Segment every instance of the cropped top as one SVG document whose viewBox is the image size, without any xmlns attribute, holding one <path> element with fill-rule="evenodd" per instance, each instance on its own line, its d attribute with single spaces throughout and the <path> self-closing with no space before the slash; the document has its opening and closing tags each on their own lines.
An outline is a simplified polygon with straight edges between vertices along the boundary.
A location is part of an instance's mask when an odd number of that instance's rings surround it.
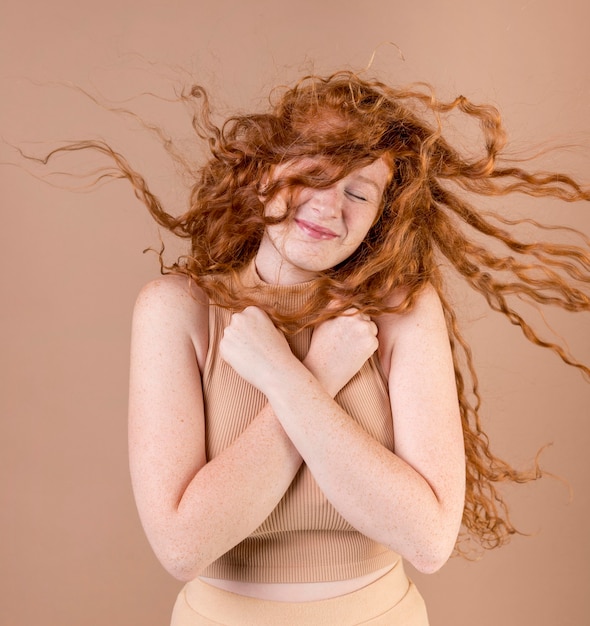
<svg viewBox="0 0 590 626">
<path fill-rule="evenodd" d="M 280 502 L 268 517 L 252 534 L 207 567 L 201 574 L 208 577 L 253 582 L 313 582 L 342 580 L 361 576 L 396 562 L 400 556 L 357 531 L 337 513 L 317 484 L 307 467 L 303 464 Z M 209 315 L 209 347 L 203 374 L 207 460 L 211 460 L 238 437 L 267 402 L 265 395 L 242 378 L 219 356 L 218 347 L 225 328 L 230 322 L 231 312 L 212 303 Z M 372 436 L 393 451 L 393 425 L 387 386 L 376 353 L 335 397 L 336 402 Z M 294 311 L 314 293 L 314 281 L 288 286 L 266 284 L 259 278 L 252 262 L 240 279 L 259 302 L 271 303 L 285 311 Z M 311 343 L 312 329 L 308 328 L 286 337 L 293 353 L 302 361 Z"/>
</svg>

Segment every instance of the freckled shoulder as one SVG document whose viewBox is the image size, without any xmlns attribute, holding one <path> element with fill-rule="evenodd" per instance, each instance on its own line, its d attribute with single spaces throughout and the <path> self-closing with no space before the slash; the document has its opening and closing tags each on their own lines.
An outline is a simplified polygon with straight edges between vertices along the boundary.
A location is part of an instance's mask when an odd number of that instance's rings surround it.
<svg viewBox="0 0 590 626">
<path fill-rule="evenodd" d="M 208 322 L 209 300 L 205 292 L 195 284 L 193 280 L 186 276 L 169 274 L 158 278 L 146 284 L 139 293 L 135 305 L 133 317 L 133 324 L 149 324 L 155 331 L 159 328 L 166 333 L 172 332 L 187 335 L 193 343 L 199 367 L 202 373 L 208 348 Z"/>
<path fill-rule="evenodd" d="M 434 325 L 440 326 L 441 318 L 444 324 L 440 299 L 433 286 L 429 284 L 418 295 L 413 308 L 405 314 L 386 314 L 375 319 L 379 333 L 379 354 L 384 373 L 389 376 L 392 351 L 396 341 L 402 333 L 410 332 L 417 327 L 430 328 Z M 387 302 L 388 306 L 397 306 L 402 302 L 407 290 L 399 288 L 391 294 Z"/>
</svg>

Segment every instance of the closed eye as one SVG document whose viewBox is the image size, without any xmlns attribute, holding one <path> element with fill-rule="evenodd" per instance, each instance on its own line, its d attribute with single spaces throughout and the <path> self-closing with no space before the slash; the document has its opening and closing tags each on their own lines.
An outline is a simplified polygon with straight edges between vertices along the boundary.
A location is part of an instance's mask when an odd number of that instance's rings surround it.
<svg viewBox="0 0 590 626">
<path fill-rule="evenodd" d="M 367 201 L 367 198 L 361 194 L 358 194 L 360 193 L 354 191 L 346 190 L 345 193 L 350 197 L 356 200 L 363 201 L 363 202 Z"/>
</svg>

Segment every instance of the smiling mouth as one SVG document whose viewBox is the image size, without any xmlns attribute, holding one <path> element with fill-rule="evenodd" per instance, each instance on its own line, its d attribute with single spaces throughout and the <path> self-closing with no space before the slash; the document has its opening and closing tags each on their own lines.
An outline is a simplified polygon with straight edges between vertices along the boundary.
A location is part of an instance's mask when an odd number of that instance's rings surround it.
<svg viewBox="0 0 590 626">
<path fill-rule="evenodd" d="M 329 229 L 322 227 L 308 221 L 299 219 L 294 219 L 297 225 L 305 234 L 314 239 L 321 240 L 335 239 L 338 235 L 334 232 Z"/>
</svg>

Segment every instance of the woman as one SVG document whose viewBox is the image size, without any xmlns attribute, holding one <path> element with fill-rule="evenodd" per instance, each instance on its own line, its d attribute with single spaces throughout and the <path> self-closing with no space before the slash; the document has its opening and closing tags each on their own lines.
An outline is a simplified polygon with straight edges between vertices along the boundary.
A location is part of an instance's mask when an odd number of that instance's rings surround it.
<svg viewBox="0 0 590 626">
<path fill-rule="evenodd" d="M 186 280 L 171 277 L 148 285 L 139 298 L 134 320 L 130 416 L 131 461 L 137 502 L 152 546 L 169 571 L 185 581 L 204 575 L 208 585 L 242 595 L 274 601 L 272 613 L 245 614 L 223 599 L 223 619 L 236 610 L 236 623 L 343 623 L 351 608 L 339 615 L 314 603 L 305 611 L 302 604 L 352 593 L 400 566 L 399 553 L 423 571 L 437 570 L 451 553 L 460 524 L 464 490 L 463 447 L 451 356 L 442 310 L 433 289 L 424 290 L 410 314 L 379 318 L 379 327 L 356 308 L 317 326 L 314 331 L 292 337 L 293 348 L 260 307 L 252 306 L 237 314 L 208 307 L 204 292 L 188 289 Z M 391 159 L 381 158 L 352 172 L 327 189 L 303 188 L 297 195 L 294 219 L 266 227 L 255 258 L 241 277 L 262 297 L 288 306 L 316 291 L 315 276 L 344 262 L 358 247 L 377 218 L 391 174 Z M 376 595 L 374 616 L 365 605 L 354 604 L 361 612 L 352 624 L 376 616 L 399 601 L 409 605 L 399 617 L 383 616 L 383 623 L 427 623 L 421 601 L 399 571 L 382 599 Z M 189 615 L 200 610 L 204 585 L 198 579 L 181 594 L 173 623 L 200 623 Z M 267 215 L 285 212 L 286 189 L 265 206 Z M 393 424 L 384 381 L 389 381 L 397 449 L 393 455 Z M 300 601 L 292 613 L 276 602 Z M 204 615 L 218 621 L 218 613 Z"/>
<path fill-rule="evenodd" d="M 424 602 L 403 571 L 402 558 L 423 572 L 436 572 L 453 552 L 460 527 L 487 548 L 502 544 L 514 531 L 494 484 L 503 480 L 520 482 L 538 477 L 538 472 L 518 472 L 492 454 L 479 422 L 477 380 L 444 287 L 443 263 L 453 268 L 536 343 L 556 351 L 566 362 L 590 373 L 560 346 L 543 342 L 510 303 L 510 295 L 575 311 L 589 310 L 590 257 L 586 247 L 523 243 L 472 207 L 465 192 L 493 196 L 516 192 L 572 200 L 590 199 L 590 194 L 567 175 L 532 173 L 501 160 L 506 139 L 496 109 L 472 104 L 462 97 L 447 105 L 420 90 L 402 91 L 343 71 L 324 79 L 311 76 L 285 92 L 268 113 L 231 118 L 220 130 L 210 121 L 205 93 L 197 87 L 184 99 L 205 98 L 196 131 L 210 142 L 212 157 L 198 172 L 188 212 L 177 219 L 166 213 L 140 176 L 103 143 L 91 146 L 110 153 L 159 223 L 192 242 L 191 255 L 168 268 L 172 273 L 146 286 L 138 298 L 133 321 L 130 396 L 130 454 L 133 485 L 140 516 L 153 549 L 168 572 L 186 582 L 175 606 L 171 624 L 350 624 L 427 625 Z M 443 135 L 443 114 L 456 109 L 480 123 L 484 146 L 480 156 L 464 156 Z M 471 236 L 472 231 L 508 248 L 504 257 Z"/>
</svg>

